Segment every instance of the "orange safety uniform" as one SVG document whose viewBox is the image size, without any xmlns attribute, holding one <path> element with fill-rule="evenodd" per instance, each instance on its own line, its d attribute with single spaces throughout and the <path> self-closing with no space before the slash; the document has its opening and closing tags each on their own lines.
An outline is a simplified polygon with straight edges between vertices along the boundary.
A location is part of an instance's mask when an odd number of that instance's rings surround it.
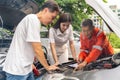
<svg viewBox="0 0 120 80">
<path fill-rule="evenodd" d="M 105 34 L 104 33 L 104 32 L 97 28 L 94 28 L 91 38 L 89 40 L 85 35 L 84 36 L 82 32 L 80 35 L 81 46 L 80 51 L 81 51 L 79 55 L 79 58 L 88 63 L 89 63 L 96 60 L 97 59 L 101 57 L 105 57 L 109 55 L 113 55 L 114 51 Z"/>
</svg>

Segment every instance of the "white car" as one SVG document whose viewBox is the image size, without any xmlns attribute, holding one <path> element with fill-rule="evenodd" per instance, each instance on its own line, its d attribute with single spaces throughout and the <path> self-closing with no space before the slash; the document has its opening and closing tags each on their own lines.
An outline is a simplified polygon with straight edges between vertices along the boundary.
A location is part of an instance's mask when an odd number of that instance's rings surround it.
<svg viewBox="0 0 120 80">
<path fill-rule="evenodd" d="M 51 64 L 52 61 L 53 63 L 53 59 L 50 47 L 49 38 L 48 37 L 49 33 L 47 28 L 43 27 L 41 29 L 40 35 L 41 33 L 41 40 L 42 46 L 46 49 L 43 49 L 48 51 L 46 52 L 47 51 L 43 51 L 47 53 L 47 57 Z M 79 40 L 80 36 L 77 32 L 74 31 L 73 33 L 74 37 L 74 42 L 75 48 L 77 55 L 77 57 L 80 51 L 80 38 Z M 68 50 L 69 54 L 69 58 L 72 58 L 72 56 L 70 48 Z M 68 42 L 68 46 L 69 48 L 69 44 Z"/>
</svg>

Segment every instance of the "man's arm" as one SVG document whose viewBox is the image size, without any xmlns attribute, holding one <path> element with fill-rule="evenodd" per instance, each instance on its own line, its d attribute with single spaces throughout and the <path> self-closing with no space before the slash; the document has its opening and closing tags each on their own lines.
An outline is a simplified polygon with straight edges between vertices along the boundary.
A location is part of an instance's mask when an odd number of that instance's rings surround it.
<svg viewBox="0 0 120 80">
<path fill-rule="evenodd" d="M 45 56 L 42 49 L 41 44 L 40 42 L 31 42 L 33 49 L 35 53 L 36 57 L 44 67 L 46 70 L 54 70 L 58 68 L 59 67 L 53 66 L 49 66 L 45 58 Z"/>
<path fill-rule="evenodd" d="M 79 53 L 78 60 L 78 61 L 80 64 L 83 60 L 84 62 L 84 59 L 88 56 L 86 52 L 82 51 Z"/>
</svg>

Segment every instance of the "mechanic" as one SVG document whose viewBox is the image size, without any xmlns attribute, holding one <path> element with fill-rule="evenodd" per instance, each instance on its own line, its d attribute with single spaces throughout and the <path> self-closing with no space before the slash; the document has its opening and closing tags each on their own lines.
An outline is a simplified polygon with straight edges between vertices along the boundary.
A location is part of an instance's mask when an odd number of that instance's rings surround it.
<svg viewBox="0 0 120 80">
<path fill-rule="evenodd" d="M 113 55 L 114 51 L 112 47 L 107 38 L 107 37 L 103 31 L 99 29 L 94 26 L 92 21 L 91 19 L 87 19 L 83 21 L 82 24 L 82 32 L 80 34 L 80 40 L 81 44 L 80 53 L 78 59 L 79 65 L 74 69 L 77 70 L 84 68 L 88 63 L 89 63 L 101 58 L 111 56 L 109 55 Z"/>
<path fill-rule="evenodd" d="M 34 80 L 34 77 L 32 71 L 32 66 L 34 59 L 35 55 L 36 57 L 44 67 L 45 69 L 49 71 L 50 70 L 54 70 L 59 68 L 54 65 L 48 66 L 50 65 L 48 65 L 43 52 L 42 50 L 40 36 L 40 30 L 41 24 L 46 25 L 50 24 L 52 22 L 59 12 L 59 8 L 58 4 L 54 1 L 53 0 L 49 0 L 44 3 L 41 8 L 41 12 L 40 10 L 37 14 L 30 14 L 23 18 L 17 26 L 14 36 L 7 55 L 4 66 L 3 67 L 3 71 L 5 71 L 6 72 L 7 80 Z"/>
<path fill-rule="evenodd" d="M 59 18 L 57 22 L 55 23 L 54 27 L 50 28 L 49 33 L 49 37 L 51 49 L 54 60 L 55 61 L 51 63 L 53 64 L 54 63 L 57 65 L 63 63 L 68 62 L 68 49 L 67 44 L 69 40 L 69 43 L 72 54 L 74 60 L 77 60 L 75 49 L 74 44 L 74 39 L 73 32 L 71 24 L 72 21 L 71 16 L 69 13 L 62 13 Z"/>
</svg>

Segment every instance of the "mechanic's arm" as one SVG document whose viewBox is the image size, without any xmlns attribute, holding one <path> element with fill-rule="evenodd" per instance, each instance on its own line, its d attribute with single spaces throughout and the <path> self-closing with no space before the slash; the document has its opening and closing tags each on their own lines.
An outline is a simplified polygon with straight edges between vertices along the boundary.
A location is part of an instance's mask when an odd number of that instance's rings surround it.
<svg viewBox="0 0 120 80">
<path fill-rule="evenodd" d="M 59 63 L 58 58 L 56 53 L 55 44 L 56 43 L 50 43 L 50 45 L 52 53 L 55 63 L 55 65 L 58 65 Z"/>
<path fill-rule="evenodd" d="M 78 63 L 79 63 L 83 62 L 88 55 L 89 54 L 84 51 L 81 51 L 79 54 L 78 59 Z"/>
<path fill-rule="evenodd" d="M 69 41 L 69 43 L 72 54 L 74 60 L 77 60 L 75 48 L 73 39 L 72 41 Z"/>
<path fill-rule="evenodd" d="M 45 56 L 42 49 L 41 44 L 40 42 L 31 42 L 33 49 L 35 53 L 36 57 L 44 67 L 46 70 L 54 70 L 58 68 L 59 67 L 57 67 L 53 65 L 54 66 L 49 66 L 45 58 Z"/>
<path fill-rule="evenodd" d="M 86 47 L 85 40 L 83 38 L 82 32 L 80 35 L 80 46 L 81 44 L 80 48 L 80 52 L 78 57 L 78 61 L 80 64 L 83 60 L 84 62 L 84 60 L 88 55 L 88 51 Z"/>
<path fill-rule="evenodd" d="M 104 33 L 103 32 L 98 35 L 100 36 L 97 36 L 97 41 L 95 45 L 93 45 L 92 50 L 89 54 L 87 58 L 86 56 L 85 62 L 89 63 L 96 60 L 101 54 L 102 52 L 103 46 L 104 48 L 105 39 L 106 37 Z"/>
</svg>

